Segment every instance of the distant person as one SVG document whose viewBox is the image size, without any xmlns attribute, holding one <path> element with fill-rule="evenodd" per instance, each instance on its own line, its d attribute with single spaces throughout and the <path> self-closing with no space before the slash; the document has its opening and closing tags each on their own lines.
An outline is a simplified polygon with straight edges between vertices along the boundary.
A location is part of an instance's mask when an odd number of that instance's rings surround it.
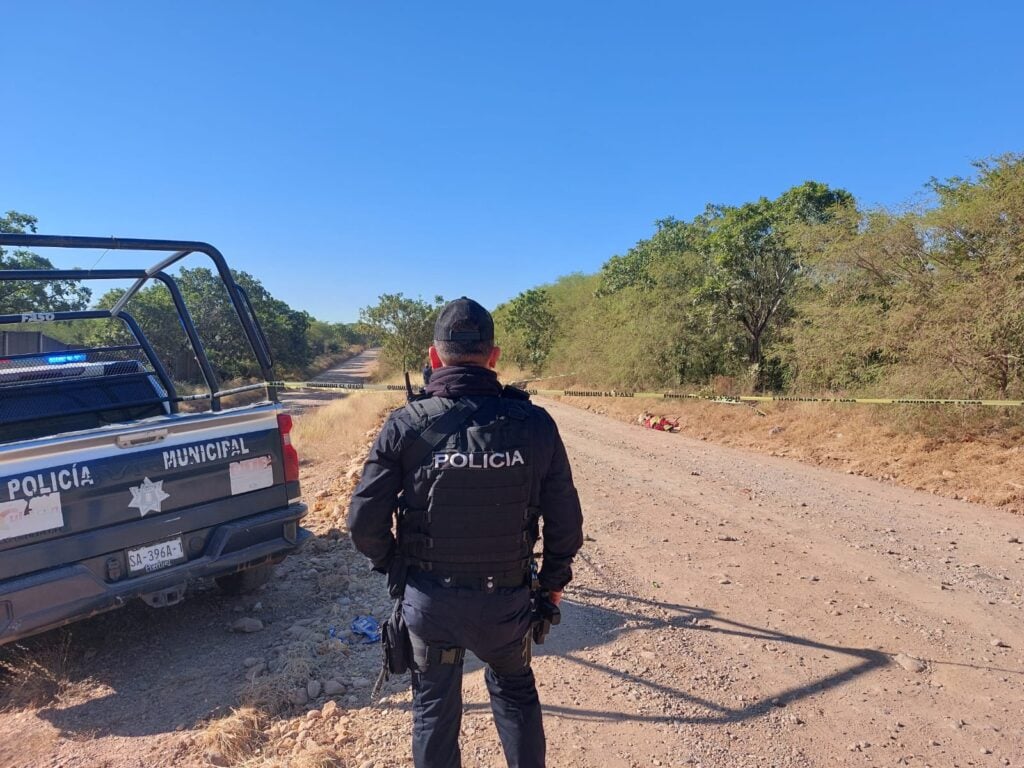
<svg viewBox="0 0 1024 768">
<path fill-rule="evenodd" d="M 544 768 L 546 751 L 541 709 L 530 659 L 531 608 L 530 559 L 543 523 L 543 564 L 539 572 L 540 598 L 556 606 L 572 576 L 571 563 L 583 542 L 582 515 L 566 452 L 554 421 L 545 410 L 530 403 L 527 392 L 500 384 L 494 369 L 499 356 L 491 315 L 478 303 L 464 297 L 445 305 L 436 323 L 430 357 L 434 371 L 424 394 L 391 414 L 372 447 L 350 505 L 348 523 L 354 546 L 405 592 L 400 609 L 408 627 L 412 654 L 413 724 L 413 760 L 416 768 L 457 768 L 462 764 L 459 746 L 464 652 L 468 649 L 487 665 L 485 677 L 495 723 L 509 767 Z M 391 531 L 398 508 L 397 539 Z"/>
<path fill-rule="evenodd" d="M 422 372 L 423 382 L 425 388 L 428 384 L 429 385 L 433 371 L 433 369 L 428 359 L 423 367 Z"/>
</svg>

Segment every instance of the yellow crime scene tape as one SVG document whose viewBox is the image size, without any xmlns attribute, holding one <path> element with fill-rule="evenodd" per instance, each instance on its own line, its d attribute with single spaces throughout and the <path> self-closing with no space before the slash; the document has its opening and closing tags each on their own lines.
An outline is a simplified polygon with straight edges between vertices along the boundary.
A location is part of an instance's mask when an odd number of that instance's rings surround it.
<svg viewBox="0 0 1024 768">
<path fill-rule="evenodd" d="M 775 402 L 856 404 L 883 405 L 936 405 L 1002 407 L 1024 407 L 1024 400 L 909 398 L 911 397 L 881 398 L 814 397 L 762 395 L 723 396 L 692 393 L 650 392 L 623 390 L 607 390 L 583 388 L 561 389 L 543 389 L 526 387 L 525 391 L 532 395 L 596 398 L 622 398 L 680 400 L 699 400 L 732 404 Z M 404 384 L 361 384 L 318 382 L 291 382 L 277 381 L 270 384 L 279 388 L 336 391 L 375 391 L 406 392 Z"/>
<path fill-rule="evenodd" d="M 405 384 L 373 384 L 351 383 L 316 382 L 275 381 L 267 383 L 271 386 L 288 389 L 305 389 L 335 391 L 339 390 L 350 391 L 394 391 L 406 392 Z"/>
</svg>

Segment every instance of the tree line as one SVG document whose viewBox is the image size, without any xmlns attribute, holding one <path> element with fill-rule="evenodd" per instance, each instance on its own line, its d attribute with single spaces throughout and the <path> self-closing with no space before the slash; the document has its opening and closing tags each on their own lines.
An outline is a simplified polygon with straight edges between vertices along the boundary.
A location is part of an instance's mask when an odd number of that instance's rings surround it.
<svg viewBox="0 0 1024 768">
<path fill-rule="evenodd" d="M 233 271 L 234 278 L 247 292 L 266 335 L 278 375 L 301 375 L 320 358 L 346 352 L 351 345 L 364 343 L 364 336 L 354 325 L 321 321 L 273 296 L 258 279 L 243 271 Z M 204 267 L 182 268 L 175 277 L 215 372 L 223 382 L 257 376 L 259 371 L 222 283 L 214 271 Z M 151 283 L 130 299 L 127 308 L 175 379 L 185 382 L 202 380 L 168 291 L 161 283 Z M 0 314 L 27 311 L 74 311 L 92 308 L 110 309 L 123 294 L 124 288 L 109 289 L 94 300 L 90 287 L 74 281 L 0 283 Z M 88 347 L 133 343 L 125 326 L 113 321 L 79 321 L 72 323 L 49 323 L 37 329 L 71 345 Z M 0 250 L 0 269 L 50 269 L 54 266 L 48 259 L 25 249 Z M 20 233 L 37 231 L 36 217 L 12 211 L 0 217 L 0 232 Z"/>
<path fill-rule="evenodd" d="M 536 375 L 572 372 L 578 380 L 607 387 L 652 389 L 693 386 L 799 393 L 844 392 L 908 394 L 924 397 L 1024 397 L 1024 155 L 1005 155 L 976 163 L 971 178 L 930 179 L 928 201 L 902 210 L 861 207 L 849 192 L 812 180 L 778 195 L 735 206 L 711 205 L 690 220 L 667 218 L 657 221 L 654 232 L 624 253 L 610 257 L 596 274 L 574 274 L 524 292 L 495 310 L 496 327 L 507 358 Z"/>
<path fill-rule="evenodd" d="M 496 334 L 506 361 L 534 375 L 571 374 L 587 384 L 622 389 L 665 389 L 696 386 L 728 391 L 884 394 L 930 397 L 1024 397 L 1024 155 L 1009 154 L 975 163 L 973 176 L 929 180 L 927 202 L 897 210 L 862 207 L 848 191 L 810 180 L 779 195 L 734 206 L 710 205 L 688 221 L 671 217 L 656 221 L 654 232 L 623 253 L 611 256 L 595 274 L 573 274 L 525 291 L 495 309 Z M 318 354 L 341 350 L 353 342 L 380 344 L 389 367 L 414 371 L 423 365 L 443 298 L 417 299 L 385 293 L 351 325 L 323 323 L 273 297 L 253 276 L 237 271 L 236 278 L 249 293 L 279 365 L 292 371 L 305 367 Z M 225 379 L 253 375 L 239 328 L 217 278 L 209 269 L 182 269 L 178 281 L 218 371 Z M 82 309 L 93 300 L 87 288 L 68 282 L 0 290 L 0 311 Z M 134 296 L 130 308 L 157 347 L 172 354 L 183 345 L 168 294 L 156 284 Z M 35 253 L 0 253 L 0 268 L 51 266 Z M 1 231 L 35 231 L 35 218 L 12 212 L 0 219 Z M 110 307 L 121 294 L 116 289 L 101 296 L 94 306 Z M 86 340 L 118 343 L 108 326 L 107 335 Z"/>
</svg>

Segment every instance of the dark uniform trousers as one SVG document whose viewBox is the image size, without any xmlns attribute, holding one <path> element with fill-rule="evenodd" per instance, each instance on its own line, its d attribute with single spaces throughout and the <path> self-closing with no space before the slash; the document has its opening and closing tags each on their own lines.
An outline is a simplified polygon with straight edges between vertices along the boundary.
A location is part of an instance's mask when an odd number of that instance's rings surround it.
<svg viewBox="0 0 1024 768">
<path fill-rule="evenodd" d="M 460 768 L 461 760 L 458 742 L 462 713 L 462 656 L 456 653 L 438 654 L 443 649 L 468 649 L 487 665 L 485 679 L 496 725 L 509 768 L 542 768 L 545 764 L 545 744 L 540 703 L 529 659 L 527 637 L 530 630 L 529 590 L 526 586 L 488 590 L 448 586 L 441 577 L 418 572 L 410 574 L 403 602 L 403 611 L 412 639 L 415 669 L 412 674 L 413 696 L 413 755 L 416 768 Z"/>
</svg>

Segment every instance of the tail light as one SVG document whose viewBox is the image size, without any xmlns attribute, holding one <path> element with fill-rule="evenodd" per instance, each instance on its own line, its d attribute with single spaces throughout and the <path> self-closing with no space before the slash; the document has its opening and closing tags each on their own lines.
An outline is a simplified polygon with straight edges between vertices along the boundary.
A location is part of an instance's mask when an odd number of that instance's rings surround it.
<svg viewBox="0 0 1024 768">
<path fill-rule="evenodd" d="M 292 417 L 287 414 L 279 414 L 277 418 L 279 431 L 281 439 L 284 464 L 284 470 L 285 482 L 294 482 L 299 480 L 299 458 L 296 450 L 291 441 L 291 431 L 293 426 Z"/>
</svg>

